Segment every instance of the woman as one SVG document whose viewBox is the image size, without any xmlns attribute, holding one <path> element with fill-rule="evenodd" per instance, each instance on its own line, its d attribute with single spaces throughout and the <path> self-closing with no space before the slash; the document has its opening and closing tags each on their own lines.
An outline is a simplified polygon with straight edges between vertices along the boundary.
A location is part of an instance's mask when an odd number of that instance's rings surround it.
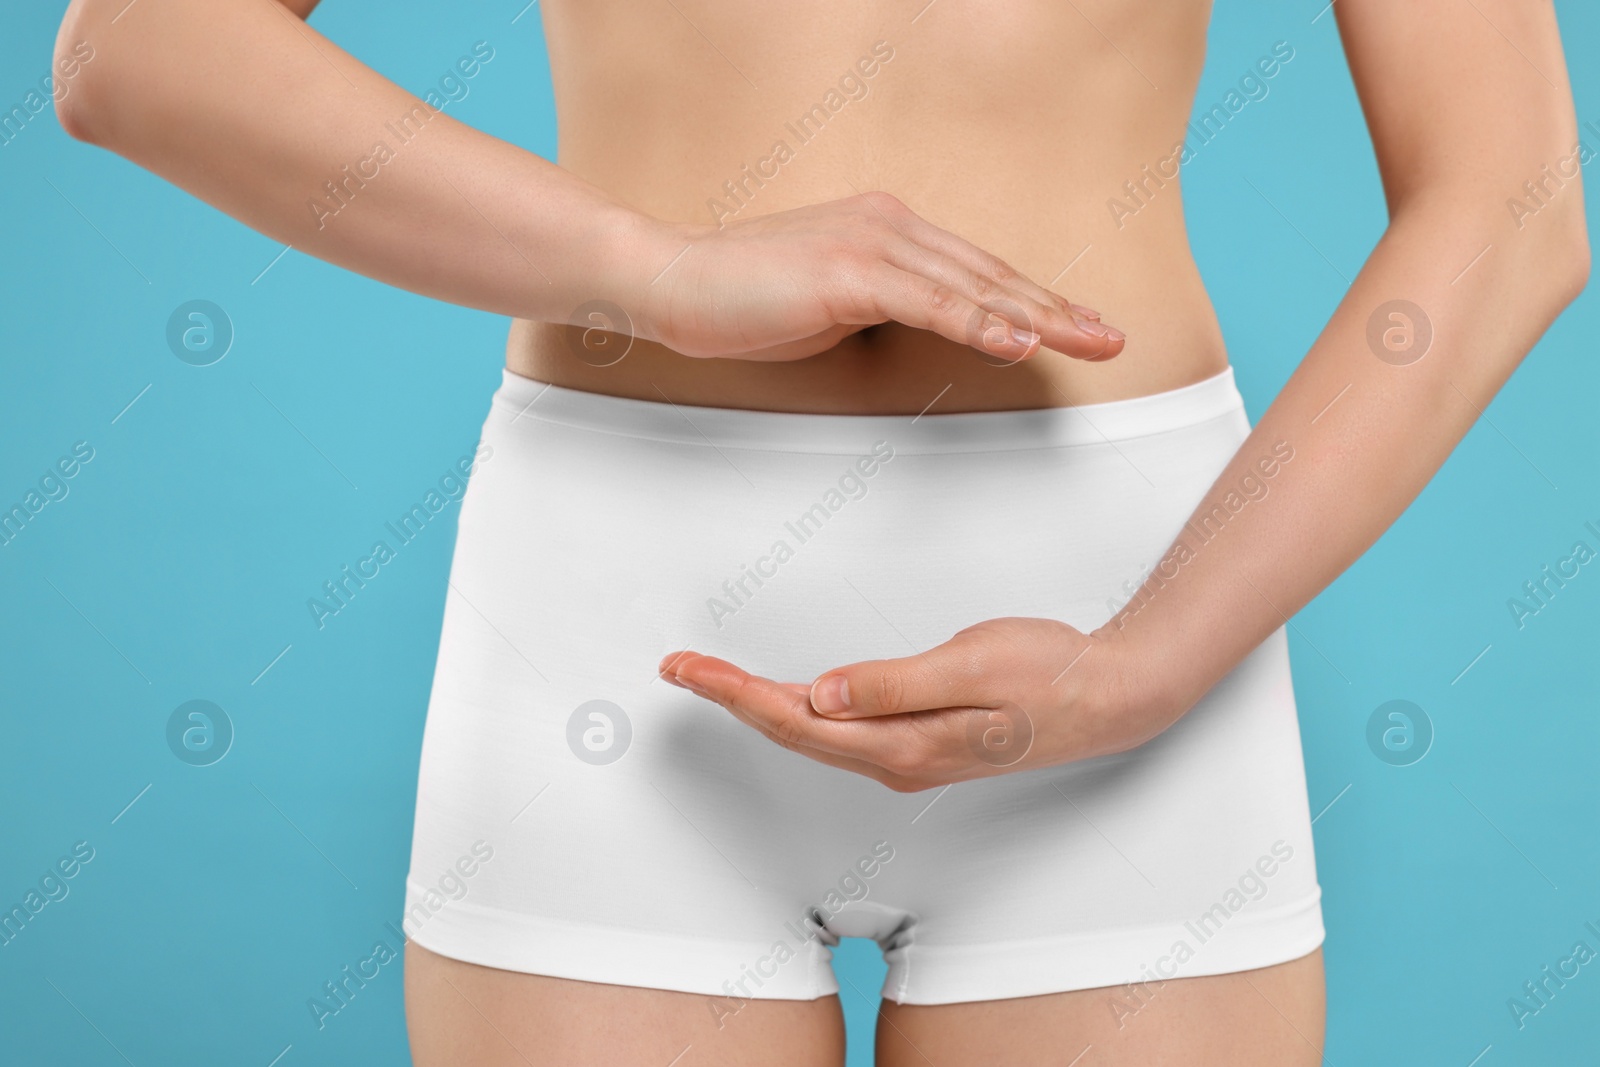
<svg viewBox="0 0 1600 1067">
<path fill-rule="evenodd" d="M 890 960 L 877 1046 L 880 1064 L 1061 1063 L 1319 1063 L 1324 1024 L 1319 893 L 1283 625 L 1395 521 L 1588 275 L 1575 119 L 1549 3 L 1341 0 L 1336 16 L 1381 166 L 1391 225 L 1299 368 L 1253 430 L 1245 418 L 1215 318 L 1188 249 L 1178 186 L 1210 10 L 1206 3 L 928 4 L 769 9 L 714 2 L 542 4 L 561 128 L 560 167 L 458 123 L 363 66 L 303 23 L 316 0 L 72 0 L 57 48 L 96 47 L 59 115 L 72 135 L 122 154 L 278 240 L 396 286 L 513 317 L 506 363 L 464 502 L 424 746 L 406 911 L 408 1017 L 417 1064 L 840 1063 L 844 1037 L 827 948 L 842 936 L 875 937 Z M 1246 95 L 1294 60 L 1288 42 L 1265 42 Z M 1532 182 L 1538 211 L 1506 211 Z M 1229 122 L 1227 100 L 1198 124 Z"/>
</svg>

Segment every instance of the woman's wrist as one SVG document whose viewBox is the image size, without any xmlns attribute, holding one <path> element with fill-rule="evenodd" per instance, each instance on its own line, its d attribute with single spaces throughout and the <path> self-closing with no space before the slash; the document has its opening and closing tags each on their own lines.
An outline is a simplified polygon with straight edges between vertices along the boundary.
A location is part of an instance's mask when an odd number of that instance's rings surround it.
<svg viewBox="0 0 1600 1067">
<path fill-rule="evenodd" d="M 582 224 L 555 245 L 563 251 L 555 263 L 540 263 L 546 291 L 535 295 L 536 310 L 530 319 L 587 326 L 597 323 L 596 312 L 617 332 L 649 337 L 644 325 L 653 282 L 682 247 L 681 243 L 669 253 L 671 225 L 606 197 L 594 202 L 572 206 L 571 212 Z"/>
<path fill-rule="evenodd" d="M 1195 701 L 1184 698 L 1184 688 L 1176 682 L 1170 658 L 1150 651 L 1129 635 L 1108 624 L 1088 634 L 1092 643 L 1079 666 L 1086 667 L 1078 689 L 1078 697 L 1096 725 L 1101 738 L 1099 745 L 1112 752 L 1126 751 L 1154 738 L 1180 718 Z"/>
<path fill-rule="evenodd" d="M 673 311 L 673 293 L 678 289 L 672 274 L 685 266 L 686 253 L 709 227 L 663 220 L 617 204 L 602 239 L 606 299 L 616 304 L 626 315 L 625 324 L 631 336 L 664 343 Z"/>
</svg>

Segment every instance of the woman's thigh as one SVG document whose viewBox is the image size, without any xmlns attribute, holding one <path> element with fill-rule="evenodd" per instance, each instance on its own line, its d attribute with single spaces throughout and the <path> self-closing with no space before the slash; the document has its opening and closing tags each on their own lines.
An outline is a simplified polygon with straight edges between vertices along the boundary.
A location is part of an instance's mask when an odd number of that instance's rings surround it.
<svg viewBox="0 0 1600 1067">
<path fill-rule="evenodd" d="M 777 1067 L 840 1067 L 844 1062 L 844 1028 L 837 996 L 809 1000 L 748 1000 L 730 1015 L 729 1006 L 702 995 L 638 987 L 584 982 L 489 968 L 444 957 L 409 942 L 405 960 L 406 1015 L 415 1067 L 591 1067 L 730 1067 L 755 1063 Z"/>
<path fill-rule="evenodd" d="M 1269 967 L 1212 976 L 1175 979 L 1137 986 L 1093 989 L 1024 998 L 930 1006 L 883 1003 L 876 1038 L 878 1067 L 965 1067 L 996 1063 L 1014 1067 L 1119 1067 L 1157 1063 L 1177 1067 L 1313 1067 L 1321 1062 L 1325 1023 L 1324 970 L 1320 948 L 1301 958 Z"/>
</svg>

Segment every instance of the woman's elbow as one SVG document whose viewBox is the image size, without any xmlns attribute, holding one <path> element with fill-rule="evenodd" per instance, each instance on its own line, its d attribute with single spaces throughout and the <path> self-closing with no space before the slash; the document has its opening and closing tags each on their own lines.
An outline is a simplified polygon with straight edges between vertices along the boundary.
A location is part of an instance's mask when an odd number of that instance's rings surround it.
<svg viewBox="0 0 1600 1067">
<path fill-rule="evenodd" d="M 1585 290 L 1590 276 L 1591 257 L 1582 178 L 1575 174 L 1558 184 L 1552 173 L 1541 187 L 1526 182 L 1523 196 L 1506 201 L 1514 221 L 1515 232 L 1507 239 L 1499 241 L 1515 252 L 1516 274 L 1525 287 L 1525 291 L 1553 320 Z M 1532 173 L 1532 168 L 1525 165 L 1521 170 Z"/>
<path fill-rule="evenodd" d="M 1555 220 L 1545 244 L 1545 270 L 1556 292 L 1559 303 L 1558 312 L 1576 300 L 1586 287 L 1590 276 L 1591 258 L 1586 213 L 1580 200 L 1574 208 L 1570 208 Z"/>
<path fill-rule="evenodd" d="M 1576 224 L 1572 227 L 1570 260 L 1568 284 L 1570 293 L 1569 302 L 1576 299 L 1586 288 L 1590 275 L 1591 258 L 1586 221 L 1581 211 Z"/>
<path fill-rule="evenodd" d="M 93 6 L 84 0 L 73 0 L 64 17 L 55 43 L 52 71 L 52 93 L 57 120 L 67 134 L 77 140 L 95 143 L 100 135 L 97 98 L 103 94 L 102 78 L 96 76 L 96 53 L 91 14 L 84 9 Z"/>
<path fill-rule="evenodd" d="M 55 112 L 59 125 L 71 137 L 82 142 L 97 143 L 97 136 L 91 108 L 87 104 L 87 94 L 82 85 L 70 87 L 65 93 L 58 93 L 54 100 Z"/>
</svg>

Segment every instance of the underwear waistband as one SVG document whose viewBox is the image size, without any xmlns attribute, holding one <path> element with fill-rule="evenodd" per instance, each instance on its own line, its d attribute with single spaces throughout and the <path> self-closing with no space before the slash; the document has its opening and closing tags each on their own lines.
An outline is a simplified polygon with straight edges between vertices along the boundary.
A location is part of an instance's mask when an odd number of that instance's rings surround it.
<svg viewBox="0 0 1600 1067">
<path fill-rule="evenodd" d="M 800 413 L 701 406 L 607 395 L 559 386 L 504 370 L 494 404 L 510 413 L 512 423 L 525 419 L 561 424 L 603 433 L 679 444 L 768 451 L 853 454 L 877 439 L 894 440 L 897 451 L 916 453 L 1007 451 L 1103 444 L 1178 430 L 1244 410 L 1230 366 L 1215 375 L 1184 387 L 1139 397 L 1077 406 L 933 414 L 866 414 Z"/>
</svg>

